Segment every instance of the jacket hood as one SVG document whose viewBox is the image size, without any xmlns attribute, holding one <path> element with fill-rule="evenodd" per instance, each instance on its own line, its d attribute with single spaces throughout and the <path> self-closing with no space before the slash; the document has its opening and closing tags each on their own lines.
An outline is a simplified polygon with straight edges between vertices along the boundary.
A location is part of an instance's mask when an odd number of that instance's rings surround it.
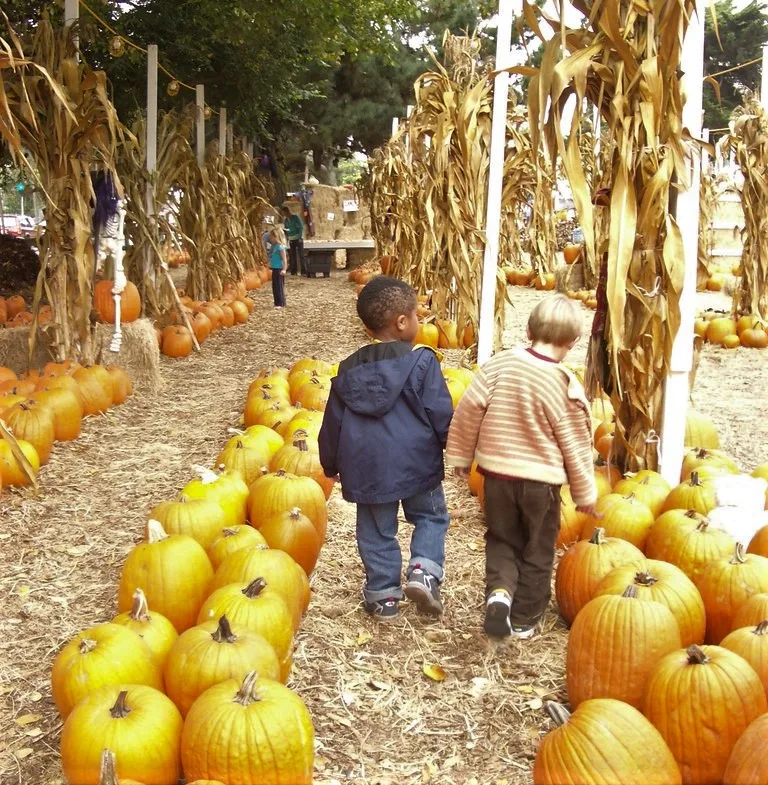
<svg viewBox="0 0 768 785">
<path fill-rule="evenodd" d="M 332 384 L 335 391 L 341 398 L 346 406 L 357 414 L 379 418 L 391 410 L 395 404 L 420 358 L 420 351 L 411 351 L 399 357 L 378 360 L 353 367 L 334 378 Z"/>
</svg>

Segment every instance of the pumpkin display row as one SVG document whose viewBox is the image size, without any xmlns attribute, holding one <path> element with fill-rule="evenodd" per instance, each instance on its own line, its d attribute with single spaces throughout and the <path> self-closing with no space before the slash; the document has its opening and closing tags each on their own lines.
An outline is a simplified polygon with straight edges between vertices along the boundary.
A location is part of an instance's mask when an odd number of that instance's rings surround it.
<svg viewBox="0 0 768 785">
<path fill-rule="evenodd" d="M 736 318 L 714 311 L 707 311 L 697 316 L 694 326 L 695 333 L 708 342 L 730 349 L 741 347 L 764 349 L 768 347 L 768 334 L 765 322 L 755 315 L 747 315 Z"/>
<path fill-rule="evenodd" d="M 49 460 L 55 441 L 74 441 L 80 435 L 82 419 L 87 416 L 106 412 L 111 406 L 122 404 L 132 392 L 132 383 L 126 372 L 116 366 L 107 368 L 99 365 L 84 367 L 70 361 L 62 363 L 47 363 L 43 369 L 30 371 L 19 378 L 13 370 L 0 366 L 0 417 L 16 437 L 20 448 L 35 473 Z M 8 443 L 0 438 L 0 489 L 4 486 L 23 486 L 31 481 L 19 465 Z"/>
</svg>

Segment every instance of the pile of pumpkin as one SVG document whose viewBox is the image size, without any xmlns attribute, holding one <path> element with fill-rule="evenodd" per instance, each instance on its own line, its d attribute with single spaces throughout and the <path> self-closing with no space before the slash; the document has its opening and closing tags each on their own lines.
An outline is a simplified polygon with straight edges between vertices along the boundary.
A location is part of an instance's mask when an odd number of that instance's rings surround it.
<svg viewBox="0 0 768 785">
<path fill-rule="evenodd" d="M 183 265 L 189 264 L 190 259 L 190 255 L 188 251 L 174 247 L 169 247 L 164 252 L 164 257 L 166 262 L 170 268 L 177 268 Z"/>
<path fill-rule="evenodd" d="M 566 296 L 579 301 L 588 308 L 594 310 L 597 306 L 597 294 L 595 289 L 589 290 L 583 289 L 574 291 L 570 290 L 565 291 Z"/>
<path fill-rule="evenodd" d="M 533 285 L 535 289 L 542 291 L 551 291 L 555 289 L 556 283 L 555 273 L 546 273 L 542 275 L 537 275 L 531 267 L 517 268 L 510 265 L 507 265 L 502 268 L 508 284 L 529 287 Z"/>
<path fill-rule="evenodd" d="M 696 440 L 685 456 L 680 485 L 672 489 L 659 474 L 647 470 L 624 478 L 607 464 L 595 469 L 599 495 L 596 518 L 577 512 L 566 485 L 562 490 L 560 545 L 568 548 L 557 566 L 555 585 L 559 611 L 571 627 L 567 645 L 566 684 L 572 715 L 557 703 L 547 709 L 558 727 L 542 740 L 533 768 L 536 785 L 615 782 L 623 785 L 724 783 L 728 785 L 764 785 L 768 780 L 768 578 L 768 525 L 756 533 L 746 549 L 725 531 L 711 524 L 707 516 L 716 506 L 714 477 L 740 472 L 734 462 L 718 448 L 717 432 L 701 415 L 694 415 L 687 430 L 689 440 Z M 476 473 L 470 477 L 471 489 L 482 494 L 482 477 Z M 753 476 L 768 479 L 768 463 L 754 469 Z M 610 409 L 601 406 L 604 418 L 610 419 Z"/>
<path fill-rule="evenodd" d="M 726 266 L 720 265 L 716 268 L 710 271 L 706 278 L 700 281 L 697 286 L 697 291 L 707 291 L 718 292 L 723 290 L 727 282 L 731 279 L 740 277 L 742 274 L 741 264 L 734 264 L 729 268 Z"/>
<path fill-rule="evenodd" d="M 0 327 L 11 328 L 29 326 L 33 320 L 33 315 L 29 309 L 23 296 L 19 295 L 14 295 L 7 298 L 0 297 Z M 41 305 L 39 312 L 39 322 L 41 325 L 49 323 L 52 317 L 52 311 L 49 305 Z"/>
<path fill-rule="evenodd" d="M 741 347 L 764 349 L 768 347 L 768 333 L 766 329 L 766 323 L 758 317 L 753 315 L 742 316 L 736 319 L 721 312 L 708 310 L 699 314 L 694 325 L 694 332 L 708 342 L 730 349 Z"/>
<path fill-rule="evenodd" d="M 12 433 L 35 475 L 41 466 L 48 461 L 55 441 L 72 441 L 80 436 L 82 417 L 106 412 L 111 406 L 122 404 L 132 391 L 132 383 L 126 372 L 117 366 L 107 367 L 98 365 L 85 367 L 71 361 L 60 363 L 50 362 L 39 370 L 31 370 L 20 377 L 11 369 L 0 366 L 0 417 Z M 30 479 L 14 455 L 9 443 L 0 437 L 0 489 L 4 486 L 21 486 L 29 484 Z"/>
<path fill-rule="evenodd" d="M 245 430 L 235 432 L 216 460 L 216 471 L 201 470 L 175 500 L 162 503 L 151 511 L 143 541 L 128 554 L 121 573 L 118 595 L 119 614 L 111 623 L 98 625 L 79 634 L 62 649 L 53 665 L 52 694 L 64 721 L 61 746 L 63 771 L 70 785 L 115 785 L 130 782 L 176 785 L 183 771 L 188 781 L 218 785 L 264 785 L 277 782 L 311 784 L 314 754 L 312 721 L 302 701 L 284 685 L 292 665 L 293 638 L 310 600 L 309 579 L 326 536 L 328 499 L 334 484 L 321 470 L 316 439 L 334 367 L 307 357 L 289 369 L 264 369 L 250 386 L 243 416 Z"/>
<path fill-rule="evenodd" d="M 374 260 L 363 264 L 350 270 L 348 274 L 348 280 L 356 284 L 356 293 L 359 293 L 366 284 L 373 278 L 379 275 L 387 274 L 382 265 L 383 261 L 388 271 L 390 257 L 382 257 L 380 261 Z"/>
</svg>

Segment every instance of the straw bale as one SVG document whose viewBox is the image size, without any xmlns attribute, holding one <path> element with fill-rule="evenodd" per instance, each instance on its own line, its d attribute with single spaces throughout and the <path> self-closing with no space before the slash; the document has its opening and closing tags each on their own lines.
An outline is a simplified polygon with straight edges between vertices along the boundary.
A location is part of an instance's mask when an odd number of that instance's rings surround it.
<svg viewBox="0 0 768 785">
<path fill-rule="evenodd" d="M 351 269 L 362 265 L 371 260 L 375 257 L 376 253 L 375 249 L 347 249 L 347 267 Z"/>
<path fill-rule="evenodd" d="M 584 266 L 582 262 L 578 262 L 571 265 L 562 265 L 555 270 L 556 288 L 558 292 L 577 291 L 586 288 L 584 272 Z"/>
</svg>

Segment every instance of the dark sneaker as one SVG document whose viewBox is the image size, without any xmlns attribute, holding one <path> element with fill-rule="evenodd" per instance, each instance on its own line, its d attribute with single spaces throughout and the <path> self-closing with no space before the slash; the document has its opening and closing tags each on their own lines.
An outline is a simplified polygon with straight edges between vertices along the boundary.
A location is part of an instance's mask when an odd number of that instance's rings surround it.
<svg viewBox="0 0 768 785">
<path fill-rule="evenodd" d="M 511 598 L 507 591 L 502 590 L 498 590 L 491 593 L 487 600 L 486 605 L 484 624 L 484 630 L 488 635 L 499 638 L 507 637 L 513 634 L 513 628 L 510 621 Z"/>
<path fill-rule="evenodd" d="M 511 627 L 511 631 L 509 634 L 513 637 L 519 639 L 529 639 L 534 635 L 535 625 L 519 625 L 513 624 Z"/>
<path fill-rule="evenodd" d="M 433 615 L 440 615 L 443 609 L 438 582 L 434 576 L 428 574 L 418 567 L 414 567 L 409 576 L 404 591 L 406 597 L 417 605 L 418 611 Z"/>
<path fill-rule="evenodd" d="M 388 598 L 384 600 L 364 603 L 364 608 L 367 613 L 382 622 L 388 622 L 395 621 L 399 615 L 399 601 L 393 598 Z"/>
</svg>

